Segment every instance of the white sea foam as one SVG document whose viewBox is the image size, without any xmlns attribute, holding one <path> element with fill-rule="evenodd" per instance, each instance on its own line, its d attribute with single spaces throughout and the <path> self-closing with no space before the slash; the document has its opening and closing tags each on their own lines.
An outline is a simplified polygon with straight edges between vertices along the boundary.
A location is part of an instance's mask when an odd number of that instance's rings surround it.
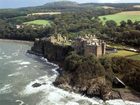
<svg viewBox="0 0 140 105">
<path fill-rule="evenodd" d="M 16 103 L 19 103 L 19 105 L 25 105 L 23 101 L 21 100 L 16 100 Z"/>
<path fill-rule="evenodd" d="M 21 63 L 23 61 L 21 60 L 12 60 L 14 61 L 10 61 L 3 64 L 6 65 L 10 63 L 14 64 L 15 63 Z"/>
<path fill-rule="evenodd" d="M 9 74 L 8 77 L 11 77 L 21 75 L 21 73 L 20 72 L 16 72 L 16 73 Z"/>
<path fill-rule="evenodd" d="M 126 105 L 124 101 L 120 99 L 115 99 L 117 100 L 110 100 L 106 101 L 106 104 L 113 105 Z"/>
<path fill-rule="evenodd" d="M 125 101 L 120 99 L 116 99 L 114 100 L 110 100 L 106 101 L 107 104 L 112 105 L 140 105 L 140 103 L 129 101 Z"/>
<path fill-rule="evenodd" d="M 48 78 L 49 77 L 45 76 L 43 77 L 42 77 L 38 79 L 36 79 L 36 80 L 29 83 L 21 93 L 23 95 L 28 95 L 32 94 L 37 93 L 44 90 L 46 87 L 45 85 L 41 85 L 40 87 L 35 87 L 35 89 L 32 85 L 35 83 L 41 83 L 39 84 L 46 83 L 44 82 L 48 80 Z M 43 80 L 43 78 L 44 78 L 44 79 Z"/>
<path fill-rule="evenodd" d="M 54 91 L 55 92 L 50 92 L 48 96 L 48 100 L 49 100 L 56 103 L 60 102 L 60 100 L 64 97 L 60 94 L 58 94 Z"/>
<path fill-rule="evenodd" d="M 25 61 L 23 62 L 18 63 L 21 65 L 28 65 L 32 63 L 26 61 L 25 63 Z"/>
<path fill-rule="evenodd" d="M 13 61 L 9 61 L 9 63 L 16 63 L 20 65 L 27 65 L 32 64 L 30 62 L 21 60 L 15 60 Z"/>
<path fill-rule="evenodd" d="M 18 66 L 17 70 L 21 70 L 28 67 L 27 65 L 19 67 Z"/>
<path fill-rule="evenodd" d="M 3 57 L 6 59 L 8 59 L 12 58 L 12 56 L 4 55 Z"/>
<path fill-rule="evenodd" d="M 130 101 L 126 101 L 124 102 L 128 105 L 140 105 L 140 103 Z"/>
<path fill-rule="evenodd" d="M 19 55 L 19 51 L 12 53 L 12 56 L 18 56 Z"/>
<path fill-rule="evenodd" d="M 48 64 L 52 65 L 56 67 L 58 67 L 58 65 L 50 62 L 45 58 L 44 57 L 40 57 L 42 58 L 40 59 Z"/>
<path fill-rule="evenodd" d="M 48 101 L 49 102 L 52 104 L 57 105 L 80 105 L 79 102 L 81 100 L 83 100 L 88 101 L 86 102 L 90 104 L 86 104 L 89 105 L 92 103 L 92 105 L 96 104 L 97 105 L 102 105 L 103 101 L 99 99 L 98 101 L 97 99 L 95 100 L 91 99 L 84 96 L 82 96 L 79 94 L 78 94 L 71 92 L 65 91 L 61 89 L 55 87 L 51 85 L 50 84 L 49 88 L 47 88 L 44 90 L 43 90 L 45 94 L 44 93 L 44 97 L 41 98 L 43 98 L 41 102 L 36 105 L 45 105 L 46 102 L 46 105 Z M 63 103 L 65 104 L 62 104 Z"/>
<path fill-rule="evenodd" d="M 0 90 L 0 94 L 4 94 L 9 93 L 11 92 L 11 88 L 12 88 L 11 84 L 7 84 L 3 86 Z"/>
<path fill-rule="evenodd" d="M 65 105 L 80 105 L 78 103 L 74 102 L 69 102 Z"/>
</svg>

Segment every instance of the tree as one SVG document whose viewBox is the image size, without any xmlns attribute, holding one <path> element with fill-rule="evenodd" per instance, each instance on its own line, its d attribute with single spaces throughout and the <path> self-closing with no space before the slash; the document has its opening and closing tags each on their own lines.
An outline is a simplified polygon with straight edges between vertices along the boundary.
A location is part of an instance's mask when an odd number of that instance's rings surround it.
<svg viewBox="0 0 140 105">
<path fill-rule="evenodd" d="M 126 27 L 126 23 L 127 24 L 125 21 L 121 21 L 120 24 L 121 27 Z"/>
<path fill-rule="evenodd" d="M 127 24 L 131 26 L 133 25 L 133 22 L 129 19 L 128 21 L 127 19 Z"/>
<path fill-rule="evenodd" d="M 110 21 L 106 21 L 106 23 L 105 23 L 107 27 L 111 28 L 115 28 L 117 25 L 117 23 L 113 20 L 108 20 Z"/>
</svg>

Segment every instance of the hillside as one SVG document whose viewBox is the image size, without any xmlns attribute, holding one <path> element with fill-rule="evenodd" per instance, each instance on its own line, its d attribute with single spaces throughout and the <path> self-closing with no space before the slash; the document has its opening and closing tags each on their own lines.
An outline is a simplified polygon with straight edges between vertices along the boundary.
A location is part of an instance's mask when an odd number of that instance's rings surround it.
<svg viewBox="0 0 140 105">
<path fill-rule="evenodd" d="M 65 1 L 57 1 L 59 2 L 54 2 L 48 3 L 44 5 L 43 6 L 51 8 L 58 8 L 71 7 L 79 7 L 80 6 L 77 2 Z"/>
</svg>

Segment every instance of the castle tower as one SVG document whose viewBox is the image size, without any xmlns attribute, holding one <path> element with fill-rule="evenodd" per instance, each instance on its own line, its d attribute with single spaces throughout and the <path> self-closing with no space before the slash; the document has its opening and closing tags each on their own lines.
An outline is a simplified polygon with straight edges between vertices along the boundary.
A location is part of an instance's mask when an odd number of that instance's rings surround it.
<svg viewBox="0 0 140 105">
<path fill-rule="evenodd" d="M 104 42 L 103 41 L 101 45 L 102 49 L 102 55 L 106 54 L 106 43 Z"/>
</svg>

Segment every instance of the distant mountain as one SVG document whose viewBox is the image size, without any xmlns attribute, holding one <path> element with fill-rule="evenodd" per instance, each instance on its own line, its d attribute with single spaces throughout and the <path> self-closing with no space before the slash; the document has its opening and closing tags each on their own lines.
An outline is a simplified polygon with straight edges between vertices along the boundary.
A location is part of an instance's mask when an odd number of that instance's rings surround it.
<svg viewBox="0 0 140 105">
<path fill-rule="evenodd" d="M 42 6 L 53 8 L 60 8 L 73 7 L 80 7 L 80 6 L 77 2 L 67 1 L 57 1 L 59 2 L 54 2 L 48 3 Z"/>
</svg>

